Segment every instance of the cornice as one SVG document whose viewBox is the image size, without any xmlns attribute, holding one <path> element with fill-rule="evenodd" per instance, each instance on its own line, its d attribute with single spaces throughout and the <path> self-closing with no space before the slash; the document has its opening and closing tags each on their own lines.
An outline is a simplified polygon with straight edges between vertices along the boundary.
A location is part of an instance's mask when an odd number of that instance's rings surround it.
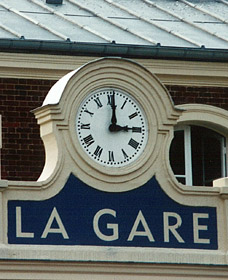
<svg viewBox="0 0 228 280">
<path fill-rule="evenodd" d="M 228 63 L 210 62 L 202 62 L 154 59 L 135 59 L 135 61 L 141 64 L 157 76 L 164 84 L 169 85 L 201 86 L 228 87 Z M 78 68 L 92 60 L 96 59 L 96 57 L 52 55 L 38 54 L 30 54 L 0 53 L 0 76 L 8 78 L 24 78 L 35 79 L 58 80 L 68 72 Z"/>
<path fill-rule="evenodd" d="M 211 279 L 227 279 L 228 270 L 226 266 L 205 266 L 160 264 L 146 264 L 124 263 L 123 264 L 117 263 L 105 263 L 77 262 L 73 262 L 29 261 L 8 261 L 0 261 L 0 279 L 70 279 L 91 279 L 91 277 L 94 279 L 130 279 L 133 277 L 138 277 L 138 279 L 169 279 L 173 278 L 180 279 L 189 279 L 189 277 L 200 279 L 210 278 Z"/>
</svg>

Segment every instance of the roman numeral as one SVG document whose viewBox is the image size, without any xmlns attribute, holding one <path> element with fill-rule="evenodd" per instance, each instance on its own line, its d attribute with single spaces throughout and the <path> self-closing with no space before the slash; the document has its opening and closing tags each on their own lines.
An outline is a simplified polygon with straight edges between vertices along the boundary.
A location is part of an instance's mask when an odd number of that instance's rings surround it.
<svg viewBox="0 0 228 280">
<path fill-rule="evenodd" d="M 128 157 L 127 153 L 123 150 L 125 149 L 121 149 L 122 153 L 123 153 L 124 159 L 127 159 Z"/>
<path fill-rule="evenodd" d="M 135 149 L 137 149 L 137 148 L 139 144 L 138 142 L 131 138 L 128 143 L 128 145 L 129 145 Z"/>
<path fill-rule="evenodd" d="M 107 95 L 108 101 L 107 105 L 110 105 L 112 108 L 113 104 L 113 95 Z"/>
<path fill-rule="evenodd" d="M 98 157 L 100 158 L 101 154 L 102 154 L 103 148 L 102 148 L 98 145 L 95 150 L 93 154 Z"/>
<path fill-rule="evenodd" d="M 114 155 L 113 151 L 109 151 L 109 160 L 110 162 L 114 162 Z"/>
<path fill-rule="evenodd" d="M 121 107 L 122 110 L 127 102 L 127 100 L 125 100 Z"/>
<path fill-rule="evenodd" d="M 83 139 L 85 143 L 87 146 L 88 147 L 95 142 L 91 134 L 89 135 L 84 138 Z"/>
<path fill-rule="evenodd" d="M 137 116 L 139 114 L 136 112 L 134 113 L 130 115 L 129 114 L 129 119 L 131 119 Z"/>
<path fill-rule="evenodd" d="M 142 132 L 142 128 L 140 127 L 132 127 L 132 132 L 139 133 L 141 133 Z"/>
<path fill-rule="evenodd" d="M 81 124 L 81 129 L 90 129 L 90 124 L 89 123 L 87 124 Z"/>
<path fill-rule="evenodd" d="M 97 105 L 97 108 L 101 108 L 102 106 L 102 104 L 99 98 L 100 97 L 95 98 L 94 100 Z"/>
<path fill-rule="evenodd" d="M 86 109 L 83 111 L 87 113 L 92 117 L 94 113 L 91 112 Z"/>
</svg>

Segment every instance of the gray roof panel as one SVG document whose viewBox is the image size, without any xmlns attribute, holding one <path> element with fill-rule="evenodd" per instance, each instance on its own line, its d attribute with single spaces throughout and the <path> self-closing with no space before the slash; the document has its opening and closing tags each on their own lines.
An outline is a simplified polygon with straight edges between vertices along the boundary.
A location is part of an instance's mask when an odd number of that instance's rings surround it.
<svg viewBox="0 0 228 280">
<path fill-rule="evenodd" d="M 8 31 L 2 26 L 0 24 L 0 38 L 8 38 L 12 39 L 16 36 L 15 35 Z"/>
<path fill-rule="evenodd" d="M 213 48 L 217 46 L 219 40 L 221 45 L 226 47 L 228 43 L 228 24 L 223 21 L 219 20 L 220 15 L 216 15 L 216 16 L 202 7 L 197 6 L 186 0 L 175 1 L 175 6 L 171 1 L 157 0 L 155 5 L 158 7 L 167 11 L 167 13 L 171 14 L 176 17 L 179 21 L 173 28 L 180 31 L 184 36 L 191 37 L 195 40 L 205 41 L 209 47 Z M 212 4 L 216 6 L 216 2 Z M 206 2 L 212 2 L 210 1 L 203 1 Z M 201 0 L 196 2 L 202 2 Z M 227 9 L 228 12 L 228 6 Z"/>
<path fill-rule="evenodd" d="M 149 45 L 153 46 L 159 43 L 164 46 L 183 47 L 199 47 L 203 45 L 207 48 L 228 48 L 228 0 L 222 0 L 210 1 L 200 0 L 100 0 L 63 0 L 63 5 L 56 5 L 46 4 L 46 0 L 0 0 L 0 38 L 12 38 L 16 39 L 22 36 L 26 39 L 41 40 L 57 40 L 64 41 L 68 38 L 74 42 L 101 43 L 110 43 L 114 41 L 119 44 L 128 44 Z"/>
<path fill-rule="evenodd" d="M 1 18 L 0 19 L 0 26 L 3 25 L 8 29 L 12 31 L 12 34 L 14 31 L 15 36 L 18 37 L 24 36 L 27 39 L 32 39 L 32 38 L 47 40 L 55 40 L 59 39 L 59 37 L 52 33 L 35 22 L 34 23 L 34 18 L 29 19 L 24 13 L 20 13 L 18 14 L 13 11 L 8 10 L 7 12 L 0 13 Z"/>
<path fill-rule="evenodd" d="M 228 17 L 227 13 L 228 5 L 228 1 L 226 0 L 206 0 L 208 1 L 202 0 L 204 1 L 200 0 L 194 1 L 195 0 L 187 1 L 183 2 L 186 3 L 186 4 L 195 7 L 193 8 L 200 11 L 204 14 L 211 15 L 211 16 L 216 18 L 217 16 L 222 22 L 222 20 L 226 20 L 227 22 Z"/>
</svg>

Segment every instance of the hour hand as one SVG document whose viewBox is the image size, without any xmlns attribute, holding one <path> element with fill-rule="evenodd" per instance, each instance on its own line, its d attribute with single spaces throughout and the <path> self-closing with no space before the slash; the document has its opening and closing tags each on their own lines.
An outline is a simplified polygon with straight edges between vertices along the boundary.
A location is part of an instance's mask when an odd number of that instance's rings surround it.
<svg viewBox="0 0 228 280">
<path fill-rule="evenodd" d="M 111 132 L 126 131 L 127 132 L 129 130 L 133 130 L 133 128 L 126 126 L 120 126 L 115 124 L 111 124 L 109 127 L 109 131 Z"/>
</svg>

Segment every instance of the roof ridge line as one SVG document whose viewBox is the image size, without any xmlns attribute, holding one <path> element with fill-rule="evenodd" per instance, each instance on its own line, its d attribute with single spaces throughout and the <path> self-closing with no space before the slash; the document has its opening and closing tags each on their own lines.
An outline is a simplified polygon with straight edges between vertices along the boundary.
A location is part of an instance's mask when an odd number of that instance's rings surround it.
<svg viewBox="0 0 228 280">
<path fill-rule="evenodd" d="M 1 6 L 17 15 L 38 26 L 44 29 L 58 37 L 65 40 L 68 38 L 66 36 L 58 32 L 56 32 L 56 31 L 46 27 L 46 26 L 35 20 L 26 15 L 23 14 L 19 11 L 18 11 L 15 9 L 5 4 L 1 3 L 0 2 L 0 6 Z"/>
<path fill-rule="evenodd" d="M 105 36 L 104 36 L 98 32 L 88 27 L 89 26 L 82 25 L 68 18 L 64 15 L 58 12 L 57 12 L 53 9 L 41 3 L 36 0 L 27 0 L 49 11 L 59 17 L 79 27 L 80 28 L 85 30 L 106 41 L 108 42 L 112 42 L 112 39 Z M 67 38 L 68 40 L 68 37 Z"/>
<path fill-rule="evenodd" d="M 155 45 L 158 44 L 153 40 L 151 40 L 140 34 L 122 26 L 121 24 L 118 24 L 109 19 L 104 17 L 100 14 L 99 13 L 95 13 L 91 10 L 88 8 L 87 8 L 81 4 L 77 3 L 73 0 L 66 0 L 68 1 L 91 13 L 96 16 L 109 23 L 117 27 L 138 37 L 142 39 Z"/>
<path fill-rule="evenodd" d="M 127 12 L 132 15 L 137 17 L 143 21 L 149 23 L 162 30 L 179 38 L 192 44 L 196 46 L 201 46 L 201 45 L 194 41 L 190 39 L 189 39 L 182 35 L 178 33 L 161 26 L 160 25 L 155 23 L 151 20 L 147 18 L 140 16 L 136 13 L 127 9 L 123 6 L 119 4 L 113 2 L 113 0 L 103 0 Z"/>
<path fill-rule="evenodd" d="M 209 31 L 197 25 L 190 21 L 186 20 L 186 19 L 181 17 L 166 10 L 156 4 L 152 3 L 151 2 L 147 0 L 142 0 L 155 7 L 156 7 L 164 12 L 165 12 L 179 19 L 184 22 L 189 24 L 189 25 L 193 26 L 198 29 L 202 31 L 218 38 L 226 42 L 228 42 L 228 39 L 221 37 L 212 32 Z M 181 1 L 183 0 L 179 0 Z"/>
<path fill-rule="evenodd" d="M 197 4 L 193 4 L 189 2 L 186 0 L 178 0 L 186 4 L 186 5 L 190 5 L 189 6 L 194 8 L 201 12 L 205 13 L 210 16 L 215 18 L 225 23 L 228 23 L 228 20 L 226 20 L 217 15 L 214 14 L 203 8 L 199 7 L 198 6 Z M 226 4 L 228 5 L 227 2 Z"/>
<path fill-rule="evenodd" d="M 219 0 L 219 1 L 228 6 L 228 2 L 227 2 L 224 0 Z"/>
</svg>

